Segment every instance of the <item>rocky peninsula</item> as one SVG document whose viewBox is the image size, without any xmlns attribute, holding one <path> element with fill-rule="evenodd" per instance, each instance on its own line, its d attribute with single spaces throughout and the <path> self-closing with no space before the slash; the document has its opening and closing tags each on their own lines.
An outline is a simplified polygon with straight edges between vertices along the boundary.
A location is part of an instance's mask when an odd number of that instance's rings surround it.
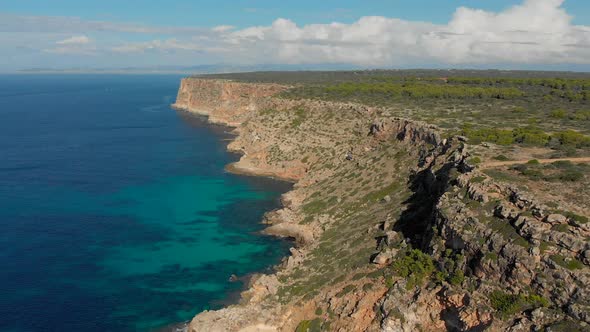
<svg viewBox="0 0 590 332">
<path fill-rule="evenodd" d="M 472 157 L 473 147 L 465 137 L 446 134 L 434 125 L 402 117 L 387 108 L 347 102 L 285 98 L 282 93 L 292 88 L 287 84 L 238 82 L 224 79 L 184 78 L 181 83 L 174 108 L 208 116 L 210 121 L 234 127 L 237 135 L 227 148 L 242 154 L 240 161 L 226 167 L 231 171 L 278 178 L 295 182 L 293 190 L 282 196 L 282 208 L 265 214 L 266 233 L 294 239 L 296 245 L 273 274 L 257 276 L 243 293 L 240 303 L 219 310 L 200 313 L 190 322 L 189 331 L 551 331 L 588 331 L 590 322 L 590 228 L 583 206 L 562 211 L 513 183 L 495 179 L 486 174 Z"/>
</svg>

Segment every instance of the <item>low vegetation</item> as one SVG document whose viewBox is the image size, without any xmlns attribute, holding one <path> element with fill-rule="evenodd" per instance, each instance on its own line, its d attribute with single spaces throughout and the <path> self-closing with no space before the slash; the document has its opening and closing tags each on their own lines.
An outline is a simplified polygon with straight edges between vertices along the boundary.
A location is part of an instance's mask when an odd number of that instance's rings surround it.
<svg viewBox="0 0 590 332">
<path fill-rule="evenodd" d="M 585 163 L 575 164 L 569 161 L 559 161 L 548 164 L 541 164 L 537 162 L 535 163 L 529 162 L 525 164 L 521 164 L 511 167 L 511 169 L 526 177 L 530 180 L 537 181 L 541 180 L 551 182 L 579 182 L 583 180 L 590 171 L 590 165 Z"/>
<path fill-rule="evenodd" d="M 406 279 L 408 289 L 417 286 L 421 286 L 426 278 L 432 275 L 435 270 L 435 267 L 432 258 L 428 255 L 417 249 L 411 249 L 402 254 L 392 265 L 392 267 L 396 274 Z"/>
<path fill-rule="evenodd" d="M 567 130 L 548 133 L 533 125 L 511 129 L 489 128 L 478 128 L 470 123 L 465 123 L 459 132 L 459 134 L 467 137 L 473 145 L 483 142 L 489 142 L 501 145 L 509 145 L 516 144 L 532 146 L 548 146 L 556 149 L 575 148 L 590 148 L 590 136 L 588 136 L 572 130 Z"/>
<path fill-rule="evenodd" d="M 321 320 L 316 318 L 317 319 L 311 320 L 305 320 L 300 322 L 296 328 L 295 332 L 319 332 L 323 331 L 322 326 L 322 322 Z"/>
<path fill-rule="evenodd" d="M 525 295 L 521 294 L 511 294 L 498 290 L 494 290 L 489 296 L 491 306 L 502 316 L 509 316 L 525 310 L 541 307 L 546 307 L 550 304 L 548 300 L 538 295 L 534 294 Z"/>
<path fill-rule="evenodd" d="M 319 88 L 314 92 L 320 95 L 330 98 L 347 98 L 351 97 L 362 98 L 379 97 L 386 95 L 390 98 L 414 98 L 419 99 L 424 98 L 447 99 L 487 99 L 491 98 L 502 99 L 511 99 L 521 97 L 525 94 L 517 88 L 474 87 L 435 84 L 417 83 L 406 83 L 372 82 L 370 83 L 345 83 Z"/>
<path fill-rule="evenodd" d="M 495 71 L 427 70 L 376 70 L 370 71 L 312 72 L 271 72 L 209 75 L 216 78 L 230 78 L 237 81 L 282 83 L 295 86 L 282 94 L 283 99 L 312 99 L 355 102 L 388 108 L 393 115 L 422 120 L 438 125 L 453 134 L 461 134 L 469 138 L 471 143 L 489 142 L 505 146 L 515 145 L 547 147 L 564 151 L 565 154 L 576 154 L 576 148 L 590 155 L 590 75 L 582 73 L 538 72 L 519 71 L 505 72 Z M 293 120 L 292 127 L 297 127 L 302 120 L 298 116 Z"/>
</svg>

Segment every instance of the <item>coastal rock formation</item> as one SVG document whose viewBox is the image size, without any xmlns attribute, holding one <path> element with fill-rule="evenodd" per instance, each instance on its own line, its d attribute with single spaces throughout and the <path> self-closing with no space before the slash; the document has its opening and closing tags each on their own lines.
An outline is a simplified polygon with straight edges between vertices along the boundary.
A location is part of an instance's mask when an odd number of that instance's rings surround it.
<svg viewBox="0 0 590 332">
<path fill-rule="evenodd" d="M 176 101 L 173 107 L 209 116 L 210 122 L 226 124 L 232 126 L 239 125 L 245 118 L 250 113 L 257 110 L 258 104 L 261 98 L 269 97 L 285 90 L 286 87 L 274 84 L 242 84 L 229 81 L 205 80 L 187 78 L 182 79 Z"/>
<path fill-rule="evenodd" d="M 270 225 L 265 233 L 296 239 L 296 245 L 274 274 L 258 278 L 242 295 L 241 303 L 216 311 L 208 311 L 197 315 L 189 325 L 189 331 L 431 331 L 555 331 L 588 330 L 590 306 L 590 231 L 585 222 L 549 207 L 521 189 L 494 181 L 469 162 L 469 146 L 459 137 L 443 137 L 437 128 L 428 124 L 391 116 L 387 109 L 370 108 L 360 104 L 284 99 L 276 96 L 289 87 L 272 84 L 255 84 L 192 78 L 182 80 L 175 108 L 208 115 L 211 121 L 236 127 L 237 136 L 227 148 L 243 154 L 238 162 L 227 168 L 232 171 L 280 178 L 295 182 L 293 190 L 282 197 L 283 208 L 266 214 L 264 222 Z"/>
</svg>

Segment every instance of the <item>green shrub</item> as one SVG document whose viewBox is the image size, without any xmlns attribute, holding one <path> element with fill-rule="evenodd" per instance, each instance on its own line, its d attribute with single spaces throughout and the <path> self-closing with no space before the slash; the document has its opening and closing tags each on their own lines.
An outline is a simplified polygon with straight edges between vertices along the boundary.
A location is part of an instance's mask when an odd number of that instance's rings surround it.
<svg viewBox="0 0 590 332">
<path fill-rule="evenodd" d="M 485 258 L 487 259 L 495 262 L 498 261 L 499 256 L 498 255 L 497 253 L 493 252 L 488 252 L 487 254 L 486 252 Z"/>
<path fill-rule="evenodd" d="M 525 113 L 526 111 L 527 110 L 523 107 L 518 106 L 520 107 L 516 107 L 513 109 L 513 113 Z"/>
<path fill-rule="evenodd" d="M 543 173 L 538 169 L 528 167 L 531 165 L 530 161 L 526 164 L 521 164 L 511 167 L 511 169 L 518 171 L 520 174 L 532 180 L 539 180 L 543 178 Z"/>
<path fill-rule="evenodd" d="M 566 224 L 559 224 L 551 227 L 551 231 L 552 230 L 560 232 L 568 232 L 569 230 L 569 226 Z"/>
<path fill-rule="evenodd" d="M 565 216 L 576 221 L 579 223 L 583 224 L 588 223 L 589 220 L 588 217 L 578 215 L 572 212 L 568 212 L 564 214 L 567 215 Z"/>
<path fill-rule="evenodd" d="M 543 178 L 543 174 L 540 170 L 532 169 L 523 169 L 525 170 L 521 171 L 521 174 L 527 177 L 532 180 L 539 180 Z"/>
<path fill-rule="evenodd" d="M 568 260 L 564 257 L 560 255 L 551 255 L 550 258 L 553 261 L 557 264 L 569 270 L 574 270 L 581 269 L 584 267 L 583 263 L 578 260 L 574 258 L 572 258 Z"/>
<path fill-rule="evenodd" d="M 587 111 L 577 111 L 571 114 L 570 114 L 569 118 L 570 120 L 579 121 L 590 120 L 590 111 L 586 110 Z"/>
<path fill-rule="evenodd" d="M 298 109 L 295 109 L 295 116 L 291 123 L 291 127 L 293 128 L 297 128 L 298 127 L 304 122 L 306 117 L 306 113 L 304 109 L 300 108 L 296 108 Z"/>
<path fill-rule="evenodd" d="M 502 315 L 509 315 L 514 314 L 520 310 L 519 295 L 508 294 L 498 290 L 494 290 L 489 297 L 492 307 Z"/>
<path fill-rule="evenodd" d="M 483 182 L 486 178 L 485 176 L 477 176 L 470 179 L 471 184 L 472 183 L 479 183 Z"/>
<path fill-rule="evenodd" d="M 547 299 L 539 295 L 535 294 L 530 294 L 526 299 L 527 304 L 530 306 L 534 308 L 543 307 L 548 307 L 550 303 Z"/>
<path fill-rule="evenodd" d="M 566 117 L 566 111 L 562 109 L 558 109 L 551 112 L 550 115 L 551 118 L 562 119 Z"/>
<path fill-rule="evenodd" d="M 558 161 L 551 163 L 551 165 L 557 168 L 564 169 L 570 169 L 575 166 L 574 165 L 571 161 L 567 160 L 562 160 Z"/>
<path fill-rule="evenodd" d="M 481 158 L 476 156 L 476 157 L 471 158 L 469 161 L 470 163 L 475 164 L 480 164 L 482 162 Z"/>
<path fill-rule="evenodd" d="M 537 127 L 531 126 L 526 127 L 513 129 L 512 134 L 515 142 L 520 144 L 529 145 L 545 145 L 549 142 L 550 136 Z"/>
<path fill-rule="evenodd" d="M 430 256 L 417 249 L 413 249 L 405 252 L 403 256 L 395 261 L 392 265 L 393 270 L 400 276 L 406 279 L 408 289 L 422 285 L 425 278 L 430 276 L 435 270 L 434 264 Z"/>
<path fill-rule="evenodd" d="M 391 288 L 393 286 L 394 282 L 393 277 L 389 276 L 385 278 L 385 284 L 387 288 Z"/>
<path fill-rule="evenodd" d="M 549 301 L 541 296 L 536 294 L 523 295 L 523 294 L 516 295 L 503 292 L 499 290 L 494 290 L 489 296 L 490 302 L 493 308 L 504 317 L 512 315 L 525 310 L 541 307 L 546 307 L 549 305 Z"/>
<path fill-rule="evenodd" d="M 533 159 L 531 160 L 530 160 L 526 163 L 529 165 L 539 165 L 540 163 L 537 159 Z"/>
<path fill-rule="evenodd" d="M 313 320 L 304 320 L 300 322 L 296 328 L 295 332 L 321 332 L 322 330 L 322 321 L 318 318 L 317 318 Z"/>
<path fill-rule="evenodd" d="M 590 147 L 590 137 L 573 130 L 564 130 L 566 131 L 557 132 L 555 135 L 558 140 L 559 140 L 560 144 L 567 147 L 568 146 L 579 148 Z"/>
<path fill-rule="evenodd" d="M 465 278 L 463 270 L 457 269 L 450 277 L 448 280 L 450 284 L 454 285 L 458 285 L 462 284 Z"/>
<path fill-rule="evenodd" d="M 506 156 L 501 154 L 502 155 L 500 155 L 493 157 L 494 160 L 503 161 L 507 161 L 510 159 Z"/>
<path fill-rule="evenodd" d="M 550 247 L 551 246 L 549 242 L 543 241 L 542 240 L 539 246 L 540 252 L 543 253 L 547 251 Z"/>
<path fill-rule="evenodd" d="M 348 285 L 342 289 L 342 290 L 335 295 L 339 298 L 347 294 L 356 289 L 357 288 L 353 285 Z"/>
<path fill-rule="evenodd" d="M 577 182 L 584 178 L 584 174 L 582 172 L 576 171 L 565 171 L 559 175 L 558 178 L 563 181 L 572 182 Z"/>
</svg>

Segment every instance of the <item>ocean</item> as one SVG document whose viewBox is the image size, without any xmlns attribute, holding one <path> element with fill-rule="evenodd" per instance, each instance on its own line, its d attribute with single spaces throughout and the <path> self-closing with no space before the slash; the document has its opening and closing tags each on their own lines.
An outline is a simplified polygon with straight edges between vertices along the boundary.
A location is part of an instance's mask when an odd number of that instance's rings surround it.
<svg viewBox="0 0 590 332">
<path fill-rule="evenodd" d="M 0 331 L 149 331 L 189 319 L 200 311 L 217 308 L 232 300 L 243 286 L 241 282 L 229 282 L 231 274 L 242 276 L 267 269 L 288 253 L 289 243 L 259 234 L 263 212 L 279 207 L 279 195 L 290 189 L 290 184 L 268 179 L 233 175 L 224 171 L 224 165 L 239 158 L 225 151 L 229 128 L 207 124 L 204 118 L 171 109 L 181 77 L 175 75 L 0 75 L 0 295 Z"/>
</svg>

